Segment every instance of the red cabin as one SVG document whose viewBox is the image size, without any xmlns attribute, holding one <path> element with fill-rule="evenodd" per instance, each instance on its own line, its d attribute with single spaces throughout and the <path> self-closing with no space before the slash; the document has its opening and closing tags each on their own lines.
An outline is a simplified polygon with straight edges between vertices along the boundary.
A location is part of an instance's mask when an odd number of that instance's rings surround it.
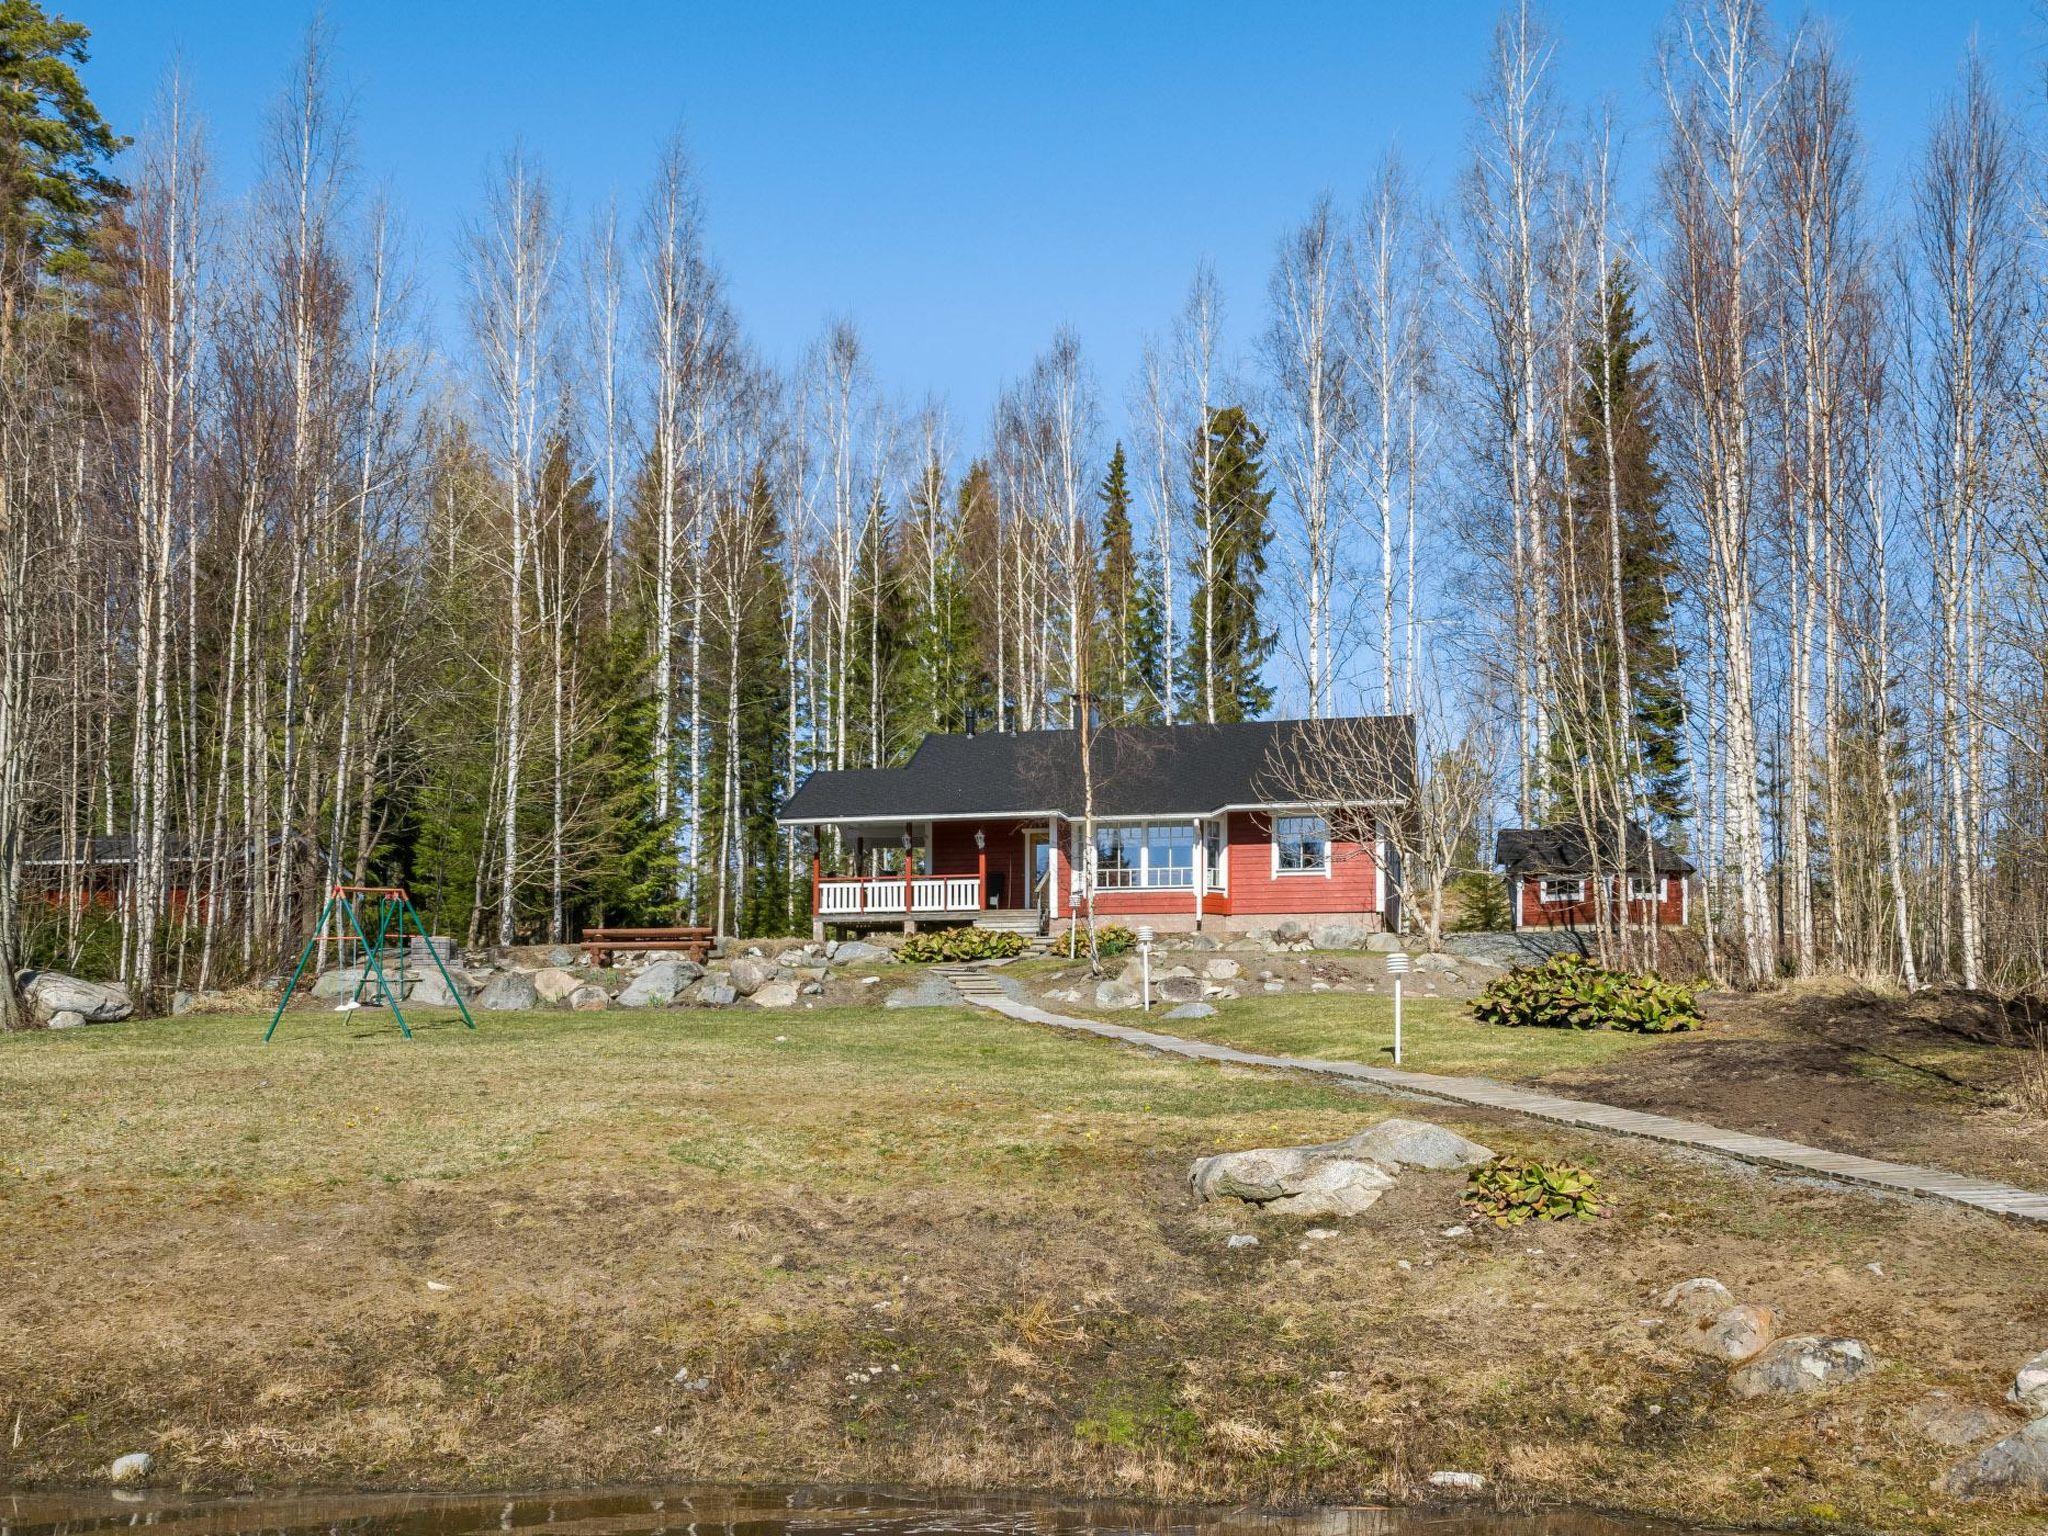
<svg viewBox="0 0 2048 1536">
<path fill-rule="evenodd" d="M 1043 933 L 1059 933 L 1085 914 L 1091 894 L 1097 920 L 1179 931 L 1269 929 L 1284 921 L 1350 922 L 1369 932 L 1398 928 L 1398 859 L 1386 837 L 1357 835 L 1413 792 L 1415 759 L 1411 718 L 1388 716 L 1344 723 L 1381 741 L 1390 770 L 1388 799 L 1345 811 L 1352 838 L 1334 837 L 1325 810 L 1288 799 L 1279 767 L 1310 725 L 1299 721 L 1103 728 L 1092 733 L 1093 835 L 1088 837 L 1080 733 L 1070 730 L 927 736 L 904 767 L 814 772 L 784 806 L 780 824 L 811 829 L 821 851 L 814 862 L 813 931 L 822 939 L 825 928 L 963 922 Z"/>
<path fill-rule="evenodd" d="M 1604 917 L 1617 922 L 1625 911 L 1627 923 L 1639 926 L 1681 927 L 1689 920 L 1689 884 L 1695 866 L 1635 823 L 1627 823 L 1622 839 L 1607 834 L 1596 844 L 1578 823 L 1567 823 L 1543 828 L 1502 829 L 1496 839 L 1496 860 L 1504 869 L 1514 928 L 1596 928 Z"/>
</svg>

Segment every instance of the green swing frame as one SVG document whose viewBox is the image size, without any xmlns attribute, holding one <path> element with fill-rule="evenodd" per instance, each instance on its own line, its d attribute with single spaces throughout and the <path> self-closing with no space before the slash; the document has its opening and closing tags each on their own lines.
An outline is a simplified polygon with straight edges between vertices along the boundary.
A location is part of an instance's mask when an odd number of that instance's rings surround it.
<svg viewBox="0 0 2048 1536">
<path fill-rule="evenodd" d="M 339 913 L 362 946 L 365 964 L 348 1001 L 359 1004 L 366 984 L 374 973 L 378 993 L 406 1039 L 414 1038 L 396 991 L 385 974 L 381 958 L 387 938 L 405 939 L 407 926 L 421 939 L 432 962 L 442 976 L 467 1028 L 477 1028 L 462 996 L 404 888 L 336 885 L 330 888 L 313 935 L 309 937 L 262 1040 L 268 1044 L 318 947 L 326 940 L 330 921 Z M 363 919 L 362 903 L 375 901 L 374 939 Z M 347 939 L 346 932 L 333 935 L 338 946 Z"/>
</svg>

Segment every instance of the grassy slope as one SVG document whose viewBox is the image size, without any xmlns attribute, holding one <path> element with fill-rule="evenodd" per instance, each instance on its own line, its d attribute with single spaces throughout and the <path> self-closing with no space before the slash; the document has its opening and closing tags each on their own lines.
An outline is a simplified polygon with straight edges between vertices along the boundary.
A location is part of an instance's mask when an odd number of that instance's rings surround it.
<svg viewBox="0 0 2048 1536">
<path fill-rule="evenodd" d="M 1181 1183 L 1189 1157 L 1223 1147 L 1328 1139 L 1397 1108 L 1304 1081 L 1155 1059 L 962 1011 L 493 1015 L 473 1037 L 441 1021 L 409 1046 L 362 1015 L 294 1014 L 268 1049 L 256 1017 L 201 1018 L 0 1039 L 0 1414 L 19 1438 L 0 1437 L 0 1482 L 84 1480 L 120 1450 L 155 1449 L 167 1475 L 207 1487 L 317 1483 L 472 1486 L 663 1478 L 875 1480 L 1193 1497 L 1342 1499 L 1400 1493 L 1437 1466 L 1487 1471 L 1509 1498 L 1577 1500 L 1731 1520 L 1844 1519 L 1883 1529 L 1928 1519 L 1927 1482 L 1949 1458 L 1900 1431 L 1901 1409 L 1932 1385 L 1987 1404 L 2040 1339 L 2048 1236 L 1953 1212 L 1795 1185 L 1530 1125 L 1424 1110 L 1497 1146 L 1592 1162 L 1619 1204 L 1612 1221 L 1451 1239 L 1459 1181 L 1420 1174 L 1327 1241 L 1288 1221 L 1191 1207 Z M 1742 1406 L 1644 1321 L 1664 1284 L 1703 1271 L 1782 1307 L 1794 1326 L 1856 1332 L 1888 1361 L 1881 1376 L 1822 1403 Z M 1957 1531 L 2019 1529 L 1994 1510 L 1935 1509 Z M 1226 1251 L 1229 1231 L 1258 1231 L 1261 1248 Z"/>
<path fill-rule="evenodd" d="M 1294 993 L 1268 996 L 1262 993 L 1217 1003 L 1214 1018 L 1169 1021 L 1156 1011 L 1152 1023 L 1162 1029 L 1264 1053 L 1392 1065 L 1392 998 L 1384 994 Z M 1411 995 L 1403 1006 L 1403 1067 L 1419 1071 L 1524 1078 L 1563 1068 L 1601 1064 L 1649 1043 L 1646 1037 L 1608 1031 L 1586 1032 L 1503 1028 L 1476 1023 L 1464 1001 Z M 1139 1015 L 1118 1015 L 1125 1023 Z"/>
</svg>

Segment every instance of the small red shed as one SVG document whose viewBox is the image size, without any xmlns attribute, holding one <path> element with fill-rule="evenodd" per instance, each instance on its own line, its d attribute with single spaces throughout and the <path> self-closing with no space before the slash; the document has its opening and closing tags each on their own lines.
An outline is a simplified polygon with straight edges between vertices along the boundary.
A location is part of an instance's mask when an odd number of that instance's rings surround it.
<svg viewBox="0 0 2048 1536">
<path fill-rule="evenodd" d="M 1604 909 L 1614 917 L 1625 911 L 1629 924 L 1683 927 L 1689 919 L 1689 884 L 1695 865 L 1634 822 L 1625 824 L 1621 838 L 1607 832 L 1595 840 L 1576 822 L 1537 828 L 1502 829 L 1496 839 L 1496 861 L 1503 868 L 1515 929 L 1597 927 Z M 1607 901 L 1600 901 L 1600 885 L 1607 886 Z"/>
</svg>

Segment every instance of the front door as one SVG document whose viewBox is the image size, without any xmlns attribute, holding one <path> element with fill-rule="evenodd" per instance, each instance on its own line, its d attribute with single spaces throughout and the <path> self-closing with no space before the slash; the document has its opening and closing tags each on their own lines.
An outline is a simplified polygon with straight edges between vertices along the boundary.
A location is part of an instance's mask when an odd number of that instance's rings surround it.
<svg viewBox="0 0 2048 1536">
<path fill-rule="evenodd" d="M 1027 898 L 1019 904 L 1026 910 L 1034 909 L 1043 912 L 1049 910 L 1050 844 L 1047 832 L 1042 829 L 1024 831 L 1027 867 L 1029 871 Z"/>
</svg>

